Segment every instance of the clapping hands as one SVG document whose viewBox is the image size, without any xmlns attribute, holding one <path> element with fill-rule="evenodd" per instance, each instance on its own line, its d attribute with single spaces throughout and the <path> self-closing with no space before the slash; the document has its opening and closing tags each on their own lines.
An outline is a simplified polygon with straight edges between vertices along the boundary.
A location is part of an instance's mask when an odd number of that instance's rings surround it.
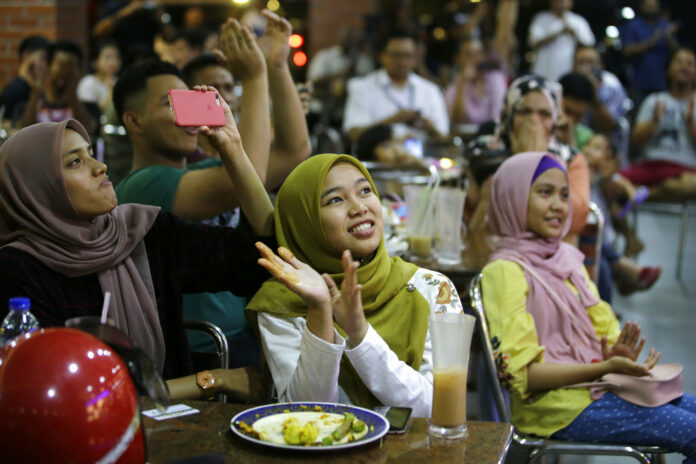
<svg viewBox="0 0 696 464">
<path fill-rule="evenodd" d="M 535 118 L 526 118 L 520 123 L 520 127 L 510 133 L 511 145 L 511 149 L 513 154 L 529 151 L 546 151 L 549 144 L 549 137 L 545 132 L 542 122 Z M 563 127 L 559 124 L 559 130 Z"/>
<path fill-rule="evenodd" d="M 609 360 L 612 366 L 611 371 L 613 372 L 639 376 L 647 374 L 650 369 L 656 365 L 660 357 L 660 353 L 651 348 L 646 360 L 642 365 L 636 362 L 646 342 L 645 336 L 641 338 L 641 327 L 635 322 L 627 321 L 624 326 L 616 342 L 612 347 L 608 347 L 607 339 L 604 335 L 601 340 L 603 356 L 605 360 Z"/>
<path fill-rule="evenodd" d="M 328 310 L 331 305 L 331 296 L 324 278 L 310 266 L 297 259 L 290 250 L 284 247 L 278 247 L 278 256 L 267 246 L 261 242 L 257 242 L 256 246 L 262 256 L 257 262 L 268 271 L 274 277 L 292 291 L 305 300 L 310 308 L 314 308 Z"/>
<path fill-rule="evenodd" d="M 256 78 L 266 72 L 266 66 L 263 53 L 257 43 L 253 33 L 247 26 L 243 26 L 235 19 L 230 18 L 221 28 L 220 43 L 222 49 L 214 51 L 220 63 L 227 67 L 234 76 L 242 82 Z"/>
<path fill-rule="evenodd" d="M 327 274 L 323 275 L 325 281 L 330 292 L 334 318 L 340 327 L 344 329 L 353 343 L 358 344 L 364 337 L 367 330 L 367 322 L 363 310 L 361 292 L 362 286 L 358 283 L 357 276 L 358 262 L 352 260 L 352 256 L 349 250 L 345 250 L 342 255 L 342 261 L 344 272 L 344 277 L 340 291 L 331 277 Z"/>
<path fill-rule="evenodd" d="M 280 68 L 286 66 L 290 50 L 288 39 L 292 32 L 292 28 L 289 22 L 285 19 L 268 10 L 265 9 L 261 12 L 266 19 L 266 27 L 263 35 L 259 40 L 259 45 L 267 62 L 269 67 Z"/>
<path fill-rule="evenodd" d="M 332 278 L 326 273 L 321 275 L 310 266 L 300 261 L 287 248 L 279 247 L 277 256 L 271 249 L 261 242 L 257 242 L 256 246 L 263 256 L 257 262 L 289 289 L 302 298 L 308 305 L 309 310 L 308 319 L 308 325 L 313 310 L 322 313 L 324 317 L 330 315 L 329 321 L 334 320 L 343 329 L 354 344 L 358 344 L 364 337 L 368 327 L 362 307 L 361 286 L 357 279 L 357 270 L 360 264 L 353 260 L 349 250 L 345 250 L 342 256 L 344 275 L 340 290 Z"/>
</svg>

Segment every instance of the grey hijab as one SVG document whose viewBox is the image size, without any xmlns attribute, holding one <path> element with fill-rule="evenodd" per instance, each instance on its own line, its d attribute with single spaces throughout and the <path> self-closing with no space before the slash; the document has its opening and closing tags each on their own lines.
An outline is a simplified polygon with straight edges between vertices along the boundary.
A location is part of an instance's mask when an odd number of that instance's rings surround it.
<svg viewBox="0 0 696 464">
<path fill-rule="evenodd" d="M 159 208 L 133 204 L 119 206 L 110 212 L 94 218 L 82 218 L 75 210 L 67 192 L 62 171 L 62 145 L 64 133 L 67 128 L 73 129 L 86 140 L 90 140 L 86 131 L 78 121 L 71 119 L 58 123 L 40 123 L 24 128 L 8 139 L 0 148 L 0 246 L 10 246 L 28 253 L 52 270 L 69 277 L 78 277 L 97 273 L 102 292 L 111 291 L 113 300 L 108 314 L 124 332 L 149 356 L 161 374 L 164 364 L 165 346 L 143 239 L 155 221 Z"/>
</svg>

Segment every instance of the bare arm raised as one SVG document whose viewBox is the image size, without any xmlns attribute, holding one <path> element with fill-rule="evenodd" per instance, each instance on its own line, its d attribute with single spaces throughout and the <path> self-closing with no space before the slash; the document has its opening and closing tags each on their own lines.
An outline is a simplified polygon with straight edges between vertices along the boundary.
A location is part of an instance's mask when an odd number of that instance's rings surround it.
<svg viewBox="0 0 696 464">
<path fill-rule="evenodd" d="M 263 13 L 266 19 L 266 28 L 264 34 L 258 41 L 266 61 L 268 76 L 269 88 L 272 104 L 272 110 L 271 114 L 274 132 L 274 136 L 270 151 L 270 159 L 266 179 L 266 184 L 269 190 L 279 186 L 292 169 L 309 156 L 311 149 L 308 130 L 301 101 L 288 66 L 289 47 L 288 39 L 292 31 L 290 23 L 285 19 L 265 9 Z"/>
<path fill-rule="evenodd" d="M 255 169 L 245 152 L 232 114 L 226 102 L 220 98 L 225 113 L 226 125 L 221 127 L 214 127 L 202 126 L 199 130 L 207 136 L 211 144 L 220 154 L 222 161 L 229 176 L 236 187 L 241 207 L 255 232 L 259 235 L 271 235 L 273 230 L 273 206 Z M 207 86 L 196 86 L 195 89 L 203 91 L 208 90 Z"/>
</svg>

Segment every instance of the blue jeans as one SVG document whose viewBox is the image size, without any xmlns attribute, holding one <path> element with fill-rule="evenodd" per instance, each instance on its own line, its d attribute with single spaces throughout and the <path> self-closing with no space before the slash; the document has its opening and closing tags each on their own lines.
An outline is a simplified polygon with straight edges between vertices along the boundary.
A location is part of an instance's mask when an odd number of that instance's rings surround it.
<svg viewBox="0 0 696 464">
<path fill-rule="evenodd" d="M 650 445 L 659 446 L 684 454 L 686 458 L 683 464 L 696 464 L 696 397 L 686 393 L 681 397 L 667 404 L 657 407 L 641 407 L 625 401 L 613 393 L 608 392 L 590 405 L 568 426 L 554 434 L 553 438 L 569 441 L 576 441 L 602 443 L 615 443 L 646 446 Z"/>
</svg>

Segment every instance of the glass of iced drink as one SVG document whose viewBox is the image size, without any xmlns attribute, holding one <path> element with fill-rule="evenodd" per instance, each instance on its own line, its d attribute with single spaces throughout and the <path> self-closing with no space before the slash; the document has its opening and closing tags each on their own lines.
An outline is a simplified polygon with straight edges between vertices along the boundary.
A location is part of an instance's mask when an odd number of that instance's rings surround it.
<svg viewBox="0 0 696 464">
<path fill-rule="evenodd" d="M 429 259 L 432 255 L 432 245 L 435 221 L 434 208 L 428 209 L 427 188 L 422 185 L 404 185 L 404 194 L 407 212 L 406 221 L 406 225 L 409 247 L 409 254 L 420 259 Z"/>
<path fill-rule="evenodd" d="M 434 375 L 432 415 L 429 426 L 429 433 L 435 437 L 451 439 L 468 437 L 466 410 L 466 392 L 468 365 L 470 347 L 475 321 L 475 317 L 462 313 L 432 314 L 429 319 L 433 350 Z"/>
<path fill-rule="evenodd" d="M 437 193 L 435 224 L 436 232 L 435 231 L 436 243 L 435 255 L 439 264 L 446 265 L 456 265 L 461 263 L 462 235 L 462 223 L 464 204 L 466 195 L 466 191 L 456 188 L 440 188 Z"/>
</svg>

